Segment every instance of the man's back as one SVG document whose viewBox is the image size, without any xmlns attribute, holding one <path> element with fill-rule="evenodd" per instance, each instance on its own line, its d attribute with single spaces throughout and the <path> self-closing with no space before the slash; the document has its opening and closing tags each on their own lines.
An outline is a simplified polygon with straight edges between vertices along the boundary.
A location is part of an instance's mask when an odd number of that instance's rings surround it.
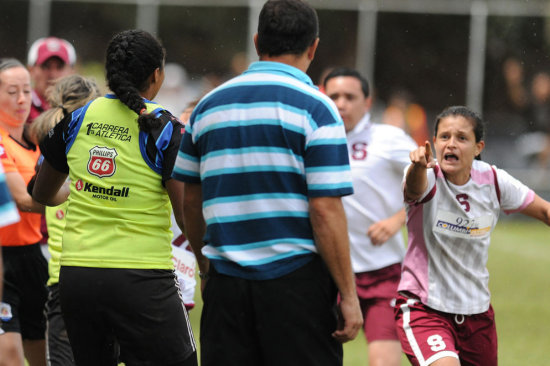
<svg viewBox="0 0 550 366">
<path fill-rule="evenodd" d="M 296 68 L 281 63 L 264 61 L 255 63 L 242 75 L 231 80 L 206 96 L 196 108 L 191 118 L 190 131 L 187 135 L 198 150 L 184 152 L 201 161 L 199 165 L 191 166 L 184 159 L 178 159 L 173 174 L 191 175 L 188 170 L 194 170 L 195 179 L 202 179 L 204 216 L 207 225 L 206 246 L 203 253 L 212 258 L 218 271 L 234 276 L 252 279 L 276 278 L 293 271 L 311 260 L 316 251 L 309 215 L 308 197 L 345 195 L 351 193 L 351 189 L 344 130 L 336 110 L 328 98 L 314 88 L 308 76 Z"/>
</svg>

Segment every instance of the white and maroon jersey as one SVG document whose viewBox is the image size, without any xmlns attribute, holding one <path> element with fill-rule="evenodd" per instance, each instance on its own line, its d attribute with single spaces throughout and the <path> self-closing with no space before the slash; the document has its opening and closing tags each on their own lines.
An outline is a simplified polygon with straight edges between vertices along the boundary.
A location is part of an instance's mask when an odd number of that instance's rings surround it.
<svg viewBox="0 0 550 366">
<path fill-rule="evenodd" d="M 177 224 L 173 212 L 171 218 L 172 225 L 171 229 L 173 234 L 172 245 L 172 257 L 179 286 L 180 296 L 184 303 L 187 310 L 191 310 L 195 305 L 194 299 L 196 284 L 196 278 L 195 274 L 196 270 L 196 258 L 186 237 Z"/>
<path fill-rule="evenodd" d="M 402 130 L 396 127 L 388 125 L 370 123 L 368 113 L 347 135 L 349 157 L 353 180 L 354 194 L 342 198 L 347 217 L 350 243 L 352 265 L 355 273 L 376 270 L 402 261 L 405 254 L 405 247 L 400 231 L 381 246 L 373 246 L 367 234 L 368 228 L 374 223 L 392 216 L 404 207 L 402 196 L 402 170 L 410 163 L 409 152 L 417 148 L 416 143 Z"/>
<path fill-rule="evenodd" d="M 489 274 L 486 266 L 491 233 L 495 226 L 501 209 L 508 213 L 522 210 L 534 200 L 534 192 L 504 171 L 481 161 L 474 160 L 469 181 L 465 185 L 458 186 L 446 180 L 439 165 L 427 170 L 428 180 L 428 187 L 421 198 L 407 207 L 408 249 L 403 264 L 402 277 L 398 290 L 410 292 L 418 296 L 425 305 L 440 311 L 457 314 L 478 314 L 486 311 L 490 304 L 490 295 L 488 287 Z"/>
</svg>

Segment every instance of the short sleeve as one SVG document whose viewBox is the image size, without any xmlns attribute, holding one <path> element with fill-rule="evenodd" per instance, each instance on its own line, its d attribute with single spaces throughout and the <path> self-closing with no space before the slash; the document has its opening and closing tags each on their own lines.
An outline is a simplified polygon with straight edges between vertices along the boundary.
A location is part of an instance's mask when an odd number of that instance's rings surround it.
<svg viewBox="0 0 550 366">
<path fill-rule="evenodd" d="M 54 168 L 60 172 L 67 174 L 69 173 L 69 168 L 67 162 L 66 150 L 67 146 L 65 138 L 71 118 L 71 113 L 64 118 L 51 130 L 48 133 L 40 144 L 40 150 L 45 159 Z"/>
<path fill-rule="evenodd" d="M 342 196 L 352 194 L 353 190 L 352 179 L 344 127 L 342 123 L 334 123 L 316 128 L 308 138 L 304 159 L 308 196 L 311 197 L 334 196 Z"/>
<path fill-rule="evenodd" d="M 185 127 L 182 122 L 177 119 L 178 118 L 173 117 L 170 122 L 172 126 L 172 132 L 168 143 L 164 151 L 164 160 L 162 166 L 162 177 L 163 183 L 172 178 L 172 174 L 174 166 L 177 156 L 182 137 L 184 133 Z"/>
<path fill-rule="evenodd" d="M 534 192 L 528 187 L 517 179 L 513 177 L 504 170 L 493 167 L 495 169 L 498 183 L 498 189 L 500 192 L 500 197 L 501 207 L 507 214 L 520 211 L 529 205 L 534 200 Z"/>
<path fill-rule="evenodd" d="M 142 148 L 145 147 L 145 153 L 144 157 L 147 163 L 153 170 L 161 175 L 163 184 L 171 178 L 172 172 L 184 129 L 183 123 L 169 112 L 165 110 L 160 110 L 157 117 L 162 122 L 159 128 L 154 129 L 148 133 L 140 132 L 140 144 L 143 144 Z"/>
</svg>

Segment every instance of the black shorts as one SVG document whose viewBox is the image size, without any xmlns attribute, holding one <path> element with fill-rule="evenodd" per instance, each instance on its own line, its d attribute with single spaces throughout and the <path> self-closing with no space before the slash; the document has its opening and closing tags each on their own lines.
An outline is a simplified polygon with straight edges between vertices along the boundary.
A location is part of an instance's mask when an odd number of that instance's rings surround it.
<svg viewBox="0 0 550 366">
<path fill-rule="evenodd" d="M 66 326 L 76 363 L 80 365 L 116 365 L 120 361 L 132 366 L 147 365 L 188 365 L 196 364 L 195 344 L 186 310 L 178 292 L 177 283 L 174 270 L 116 269 L 73 267 L 61 266 L 59 283 L 60 301 Z"/>
<path fill-rule="evenodd" d="M 3 331 L 21 333 L 22 340 L 43 340 L 45 337 L 46 323 L 44 315 L 44 307 L 48 294 L 46 285 L 48 278 L 47 262 L 42 252 L 39 244 L 20 246 L 6 246 L 2 247 L 4 270 L 4 284 L 2 301 L 11 305 L 13 317 L 10 321 L 2 322 Z"/>
<path fill-rule="evenodd" d="M 211 267 L 210 276 L 203 293 L 204 304 L 201 320 L 201 366 L 223 366 L 261 365 L 265 366 L 318 365 L 342 365 L 342 345 L 330 335 L 337 329 L 337 289 L 324 264 L 318 256 L 313 261 L 293 272 L 278 279 L 258 281 L 242 279 L 219 274 Z"/>
<path fill-rule="evenodd" d="M 58 284 L 49 286 L 49 293 L 45 311 L 46 311 L 47 328 L 46 335 L 46 352 L 47 364 L 50 366 L 68 366 L 75 365 L 75 363 L 65 325 L 62 315 L 59 299 L 59 288 Z"/>
</svg>

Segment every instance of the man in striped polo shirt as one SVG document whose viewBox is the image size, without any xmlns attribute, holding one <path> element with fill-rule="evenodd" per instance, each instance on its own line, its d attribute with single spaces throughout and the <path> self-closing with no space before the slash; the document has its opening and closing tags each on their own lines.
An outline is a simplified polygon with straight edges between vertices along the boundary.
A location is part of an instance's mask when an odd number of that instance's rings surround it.
<svg viewBox="0 0 550 366">
<path fill-rule="evenodd" d="M 202 279 L 204 304 L 201 323 L 201 365 L 342 365 L 342 343 L 355 337 L 362 323 L 351 266 L 345 216 L 340 197 L 353 192 L 343 123 L 333 102 L 317 90 L 305 72 L 313 59 L 318 43 L 318 19 L 314 9 L 301 0 L 269 0 L 262 8 L 254 41 L 261 61 L 251 64 L 247 71 L 217 88 L 203 98 L 194 110 L 184 135 L 172 177 L 185 182 L 184 203 L 186 234 L 197 256 Z M 336 294 L 340 291 L 340 319 L 337 319 Z"/>
</svg>

